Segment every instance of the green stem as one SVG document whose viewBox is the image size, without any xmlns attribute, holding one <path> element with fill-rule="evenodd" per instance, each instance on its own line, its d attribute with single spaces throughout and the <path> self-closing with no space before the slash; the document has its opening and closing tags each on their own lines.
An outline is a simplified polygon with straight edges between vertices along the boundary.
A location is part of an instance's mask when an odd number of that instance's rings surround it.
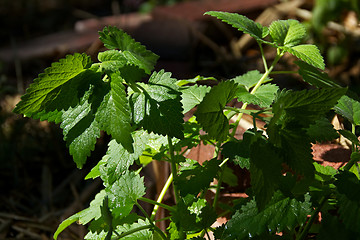
<svg viewBox="0 0 360 240">
<path fill-rule="evenodd" d="M 160 194 L 159 197 L 156 202 L 155 200 L 154 202 L 154 200 L 142 197 L 141 196 L 138 200 L 149 203 L 155 205 L 154 209 L 154 211 L 156 206 L 158 210 L 158 207 L 161 207 L 170 211 L 171 211 L 171 212 L 176 210 L 175 208 L 162 203 L 161 202 L 163 198 L 163 197 L 164 196 L 160 197 Z M 156 211 L 155 214 L 153 212 L 151 216 L 156 214 Z"/>
<path fill-rule="evenodd" d="M 152 212 L 151 217 L 152 220 L 156 218 L 155 217 L 159 207 L 160 206 L 164 208 L 170 210 L 168 211 L 172 211 L 176 210 L 174 208 L 167 205 L 161 204 L 162 201 L 173 180 L 173 174 L 171 173 L 167 180 L 158 197 L 156 202 L 152 204 L 155 204 L 154 208 Z M 164 207 L 167 206 L 166 208 Z"/>
<path fill-rule="evenodd" d="M 162 238 L 162 239 L 166 240 L 167 239 L 166 236 L 163 231 L 162 231 L 156 226 L 155 225 L 146 212 L 138 202 L 135 203 L 136 205 L 148 220 L 149 220 L 150 224 L 155 231 L 159 233 L 159 234 Z"/>
<path fill-rule="evenodd" d="M 260 50 L 261 54 L 264 67 L 264 68 L 267 73 L 268 69 L 267 63 L 265 57 L 265 56 L 262 45 L 259 41 L 258 43 Z"/>
<path fill-rule="evenodd" d="M 174 179 L 175 179 L 177 175 L 177 165 L 175 161 L 173 145 L 172 142 L 171 137 L 167 136 L 168 140 L 169 150 L 170 154 L 171 170 Z M 179 193 L 175 184 L 173 184 L 174 193 L 175 197 L 175 204 L 180 201 L 180 197 Z"/>
<path fill-rule="evenodd" d="M 272 71 L 271 74 L 294 74 L 298 73 L 298 71 Z"/>
<path fill-rule="evenodd" d="M 305 228 L 304 229 L 301 233 L 299 237 L 296 238 L 296 240 L 304 240 L 306 237 L 314 221 L 321 209 L 324 205 L 328 198 L 328 196 L 324 196 L 321 200 L 318 207 L 316 208 L 310 218 L 306 224 Z"/>
<path fill-rule="evenodd" d="M 272 71 L 274 67 L 279 60 L 282 56 L 282 54 L 278 54 L 275 58 L 272 64 L 269 69 L 266 70 L 266 71 L 257 83 L 253 88 L 250 94 L 254 94 L 263 83 Z M 231 136 L 234 137 L 238 125 L 243 115 L 242 111 L 238 116 L 236 120 L 234 128 L 232 129 Z M 245 110 L 248 104 L 249 103 L 243 103 L 241 110 Z"/>
<path fill-rule="evenodd" d="M 127 236 L 139 231 L 142 231 L 143 230 L 152 228 L 152 225 L 150 224 L 148 225 L 142 226 L 132 229 L 117 236 L 112 238 L 112 240 L 115 240 L 120 239 Z M 167 238 L 162 238 L 165 239 Z"/>
<path fill-rule="evenodd" d="M 223 180 L 224 170 L 225 169 L 221 168 L 221 172 L 219 177 L 217 186 L 215 195 L 213 203 L 213 207 L 215 211 L 216 210 L 217 204 L 219 199 L 221 187 Z"/>
</svg>

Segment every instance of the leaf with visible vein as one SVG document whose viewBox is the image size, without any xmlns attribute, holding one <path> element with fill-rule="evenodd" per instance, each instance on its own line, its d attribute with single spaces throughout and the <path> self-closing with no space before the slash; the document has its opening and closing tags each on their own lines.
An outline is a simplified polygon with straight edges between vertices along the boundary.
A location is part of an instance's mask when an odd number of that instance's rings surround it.
<svg viewBox="0 0 360 240">
<path fill-rule="evenodd" d="M 145 189 L 144 182 L 143 178 L 138 174 L 131 172 L 127 171 L 126 173 L 122 175 L 119 179 L 106 189 L 106 191 L 109 197 L 109 206 L 115 216 L 127 216 L 131 211 L 138 198 L 142 197 L 145 193 Z"/>
<path fill-rule="evenodd" d="M 116 72 L 127 63 L 127 60 L 120 51 L 114 50 L 110 50 L 102 52 L 101 51 L 98 55 L 98 58 L 101 63 L 100 62 L 100 67 L 101 71 L 105 72 L 109 71 L 112 72 Z"/>
<path fill-rule="evenodd" d="M 287 46 L 279 47 L 279 48 L 284 50 L 295 56 L 305 62 L 313 66 L 322 70 L 324 70 L 325 66 L 323 58 L 317 46 L 309 44 L 301 44 L 303 45 L 299 45 L 291 47 Z"/>
<path fill-rule="evenodd" d="M 106 162 L 103 166 L 104 172 L 107 176 L 106 177 L 102 176 L 106 185 L 111 185 L 125 173 L 128 171 L 129 167 L 133 164 L 135 160 L 137 160 L 144 150 L 147 142 L 150 136 L 144 131 L 137 131 L 132 134 L 135 141 L 134 148 L 134 153 L 129 152 L 120 144 L 114 140 L 110 140 L 108 150 L 106 154 L 103 158 L 105 158 Z"/>
<path fill-rule="evenodd" d="M 45 114 L 57 110 L 57 112 L 75 105 L 77 102 L 77 94 L 76 89 L 79 84 L 86 76 L 82 75 L 92 64 L 90 57 L 85 54 L 79 54 L 75 54 L 66 56 L 67 57 L 54 63 L 42 73 L 34 81 L 27 90 L 26 94 L 22 96 L 21 100 L 17 105 L 13 112 L 24 114 L 26 116 L 31 117 L 38 113 L 42 112 Z M 57 98 L 61 98 L 61 101 L 54 102 Z M 73 85 L 72 81 L 75 81 L 75 86 Z M 50 119 L 50 115 L 45 118 Z M 94 73 L 91 70 L 90 73 Z"/>
<path fill-rule="evenodd" d="M 208 92 L 209 92 L 211 88 L 206 86 L 200 86 L 194 85 L 192 86 L 191 86 L 182 90 L 181 91 L 182 95 L 180 96 L 182 97 L 181 102 L 183 106 L 183 113 L 185 113 L 189 111 L 194 107 L 200 103 Z"/>
<path fill-rule="evenodd" d="M 59 226 L 54 234 L 54 239 L 56 240 L 59 234 L 66 228 L 70 225 L 75 222 L 77 222 L 80 224 L 85 225 L 91 221 L 91 220 L 95 219 L 95 220 L 100 218 L 102 213 L 101 212 L 101 205 L 103 204 L 103 200 L 106 194 L 105 195 L 105 190 L 102 190 L 96 195 L 94 200 L 91 202 L 89 207 L 73 215 L 62 222 Z"/>
<path fill-rule="evenodd" d="M 250 236 L 254 237 L 260 235 L 265 232 L 274 232 L 272 233 L 280 232 L 284 230 L 292 231 L 296 226 L 303 225 L 307 219 L 307 215 L 311 213 L 312 210 L 309 195 L 305 195 L 305 199 L 303 202 L 287 197 L 282 196 L 280 192 L 276 192 L 273 198 L 263 211 L 258 211 L 254 199 L 244 206 L 238 211 L 233 216 L 227 223 L 224 233 L 223 232 L 224 239 L 234 239 L 232 238 L 241 239 Z"/>
<path fill-rule="evenodd" d="M 139 83 L 139 85 L 144 91 L 140 93 L 136 92 L 132 95 L 130 101 L 132 109 L 133 121 L 137 124 L 142 124 L 145 130 L 159 134 L 182 139 L 183 137 L 183 117 L 180 93 L 176 84 L 175 86 L 176 79 L 171 78 L 171 73 L 164 72 L 164 69 L 159 72 L 153 72 L 148 84 L 143 84 Z"/>
<path fill-rule="evenodd" d="M 330 88 L 334 87 L 339 88 L 342 87 L 332 79 L 324 72 L 319 71 L 317 68 L 304 62 L 300 61 L 295 61 L 295 64 L 299 66 L 299 68 L 300 66 L 299 73 L 302 77 L 304 81 L 310 84 L 319 88 Z"/>
<path fill-rule="evenodd" d="M 238 99 L 238 101 L 254 104 L 259 106 L 263 108 L 270 107 L 275 98 L 276 93 L 279 89 L 276 85 L 272 84 L 267 84 L 259 87 L 257 91 L 253 94 L 250 94 L 245 88 L 239 87 L 236 96 Z"/>
<path fill-rule="evenodd" d="M 94 149 L 96 141 L 100 136 L 100 128 L 98 123 L 95 119 L 95 116 L 92 110 L 93 106 L 93 103 L 88 101 L 92 92 L 92 88 L 87 91 L 87 92 L 82 99 L 79 105 L 74 108 L 70 108 L 64 112 L 62 117 L 63 121 L 60 126 L 63 130 L 64 139 L 66 143 L 69 148 L 69 151 L 78 167 L 81 168 L 85 162 L 90 153 Z"/>
<path fill-rule="evenodd" d="M 235 95 L 237 88 L 237 84 L 232 81 L 225 81 L 214 87 L 206 95 L 203 100 L 198 106 L 197 110 L 195 114 L 197 120 L 208 134 L 211 137 L 219 141 L 225 140 L 229 132 L 229 123 L 227 117 L 224 115 L 223 110 L 225 106 Z"/>
<path fill-rule="evenodd" d="M 150 240 L 157 239 L 153 236 L 156 232 L 153 234 L 149 227 L 138 231 L 134 231 L 134 233 L 127 235 L 121 238 L 121 239 L 128 240 Z M 150 224 L 147 218 L 144 222 L 144 220 L 139 219 L 137 223 L 120 225 L 116 229 L 119 234 L 124 233 L 130 232 L 132 230 L 137 229 L 151 225 Z"/>
<path fill-rule="evenodd" d="M 335 112 L 346 118 L 348 120 L 353 124 L 357 126 L 360 125 L 360 102 L 357 101 L 347 96 L 342 96 L 339 101 L 337 105 L 335 107 Z"/>
<path fill-rule="evenodd" d="M 332 88 L 330 89 L 320 89 L 297 91 L 283 91 L 279 93 L 273 105 L 273 110 L 274 116 L 269 125 L 276 123 L 274 122 L 285 124 L 295 121 L 302 126 L 307 127 L 328 112 L 346 92 L 346 88 Z"/>
<path fill-rule="evenodd" d="M 334 176 L 338 179 L 333 183 L 336 185 L 338 192 L 339 210 L 340 218 L 346 227 L 360 234 L 360 201 L 359 203 L 360 195 L 360 181 L 354 173 L 346 171 L 340 171 L 340 173 Z"/>
<path fill-rule="evenodd" d="M 308 136 L 309 136 L 312 143 L 330 141 L 335 139 L 339 137 L 339 136 L 338 132 L 334 129 L 334 126 L 330 123 L 328 119 L 324 118 L 319 118 L 315 123 L 310 125 L 306 130 Z"/>
<path fill-rule="evenodd" d="M 290 47 L 297 45 L 301 42 L 304 37 L 306 33 L 305 27 L 300 23 L 296 20 L 290 19 L 288 20 L 280 20 L 272 22 L 269 28 L 269 31 L 272 38 L 277 44 L 281 46 L 286 45 Z"/>
<path fill-rule="evenodd" d="M 217 159 L 213 159 L 205 162 L 201 165 L 196 162 L 192 165 L 192 169 L 182 169 L 178 177 L 174 178 L 174 183 L 176 184 L 181 195 L 185 197 L 188 194 L 198 194 L 202 190 L 208 188 L 210 184 L 216 176 L 217 173 L 220 169 L 218 165 L 219 164 Z"/>
<path fill-rule="evenodd" d="M 261 24 L 257 23 L 250 19 L 242 15 L 240 15 L 236 13 L 232 13 L 216 11 L 211 11 L 204 13 L 206 14 L 217 18 L 229 24 L 235 28 L 239 29 L 238 30 L 248 34 L 258 41 L 263 41 L 262 39 L 266 37 L 269 33 L 269 31 L 267 27 L 261 26 Z"/>
<path fill-rule="evenodd" d="M 107 90 L 108 93 L 105 95 L 95 115 L 96 119 L 99 123 L 100 128 L 105 131 L 114 138 L 117 142 L 122 144 L 129 152 L 133 152 L 133 145 L 132 147 L 133 140 L 131 134 L 132 129 L 130 124 L 131 120 L 130 108 L 124 86 L 122 83 L 122 79 L 118 73 L 112 73 L 110 76 L 110 89 Z"/>
<path fill-rule="evenodd" d="M 249 91 L 250 88 L 254 87 L 263 76 L 258 70 L 253 70 L 241 75 L 236 77 L 232 79 L 234 82 L 244 86 L 246 89 L 247 90 Z M 263 82 L 264 83 L 271 81 L 271 79 L 270 78 L 266 78 Z"/>
<path fill-rule="evenodd" d="M 137 66 L 142 69 L 148 74 L 150 74 L 154 67 L 158 58 L 158 56 L 150 51 L 146 49 L 146 47 L 137 42 L 133 39 L 127 34 L 123 31 L 115 27 L 110 26 L 104 28 L 102 32 L 99 31 L 100 39 L 108 49 L 119 49 L 123 55 L 129 63 Z"/>
<path fill-rule="evenodd" d="M 257 134 L 250 147 L 250 164 L 251 184 L 255 198 L 256 204 L 260 211 L 264 209 L 266 205 L 271 199 L 277 187 L 281 177 L 282 163 L 280 156 L 276 153 L 275 148 L 264 139 L 265 138 Z"/>
</svg>

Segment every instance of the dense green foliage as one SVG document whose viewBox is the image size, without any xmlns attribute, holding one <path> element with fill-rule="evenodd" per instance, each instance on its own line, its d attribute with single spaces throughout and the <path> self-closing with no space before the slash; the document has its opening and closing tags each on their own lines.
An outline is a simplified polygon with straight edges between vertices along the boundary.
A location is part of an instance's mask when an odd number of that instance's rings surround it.
<svg viewBox="0 0 360 240">
<path fill-rule="evenodd" d="M 77 166 L 81 168 L 94 148 L 102 130 L 112 136 L 107 152 L 85 179 L 101 177 L 104 187 L 87 208 L 63 221 L 54 235 L 55 240 L 66 227 L 75 222 L 90 226 L 85 239 L 204 239 L 205 235 L 213 235 L 217 239 L 306 239 L 309 233 L 313 233 L 320 239 L 360 239 L 360 218 L 359 141 L 355 133 L 355 127 L 360 125 L 360 104 L 353 95 L 333 81 L 322 70 L 326 67 L 317 46 L 303 43 L 306 32 L 302 24 L 295 20 L 274 21 L 269 27 L 263 26 L 241 15 L 223 12 L 207 12 L 243 32 L 251 35 L 258 42 L 263 58 L 265 73 L 255 70 L 229 80 L 221 81 L 214 87 L 200 85 L 202 77 L 185 80 L 177 80 L 163 70 L 152 73 L 158 57 L 128 35 L 115 27 L 107 27 L 100 34 L 100 39 L 109 50 L 98 54 L 99 63 L 94 63 L 84 54 L 70 55 L 49 67 L 31 85 L 14 111 L 33 118 L 59 123 L 70 152 Z M 322 166 L 314 162 L 310 144 L 337 139 L 341 135 L 353 142 L 351 159 L 341 170 Z M 172 172 L 158 200 L 144 198 L 146 190 L 140 171 L 129 167 L 136 163 L 141 164 L 150 161 L 170 161 Z M 280 59 L 286 52 L 298 58 L 299 75 L 312 86 L 309 90 L 296 91 L 285 89 L 280 90 L 269 76 Z M 230 161 L 250 171 L 251 187 L 247 190 L 248 198 L 240 199 L 225 204 L 219 201 L 223 181 L 234 186 L 237 179 L 227 165 Z M 201 143 L 214 145 L 216 150 L 213 158 L 202 164 L 187 158 L 183 153 Z M 244 133 L 242 140 L 234 138 L 235 131 L 244 113 L 266 122 L 266 129 L 261 130 L 255 125 Z M 155 215 L 160 206 L 170 212 L 170 224 L 164 233 L 155 224 Z M 345 118 L 352 126 L 352 130 L 335 130 L 327 117 L 336 113 Z M 264 58 L 263 45 L 269 45 L 275 49 L 276 56 L 270 66 Z M 173 185 L 175 205 L 171 206 L 162 203 L 164 194 Z M 212 225 L 218 217 L 227 215 L 229 219 L 227 223 L 214 229 Z M 154 209 L 151 215 L 145 212 L 139 202 L 154 204 Z M 311 228 L 319 212 L 323 213 L 320 228 Z M 184 123 L 184 114 L 197 106 L 194 116 Z M 241 108 L 227 106 L 234 98 L 244 103 Z M 205 197 L 210 188 L 215 189 L 215 197 L 211 199 Z M 262 110 L 246 110 L 248 104 L 258 105 Z M 236 117 L 235 123 L 229 125 L 229 117 Z"/>
</svg>

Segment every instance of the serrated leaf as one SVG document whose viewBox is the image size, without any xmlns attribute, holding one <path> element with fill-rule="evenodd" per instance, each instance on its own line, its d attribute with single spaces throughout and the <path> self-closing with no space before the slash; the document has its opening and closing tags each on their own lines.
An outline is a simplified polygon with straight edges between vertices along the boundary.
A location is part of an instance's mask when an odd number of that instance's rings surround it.
<svg viewBox="0 0 360 240">
<path fill-rule="evenodd" d="M 101 206 L 106 195 L 105 190 L 102 190 L 96 195 L 94 200 L 91 202 L 89 207 L 73 215 L 61 223 L 54 234 L 54 239 L 56 240 L 59 234 L 66 228 L 70 225 L 75 222 L 77 222 L 80 224 L 84 225 L 88 223 L 92 220 L 95 219 L 95 220 L 101 217 Z"/>
<path fill-rule="evenodd" d="M 338 132 L 334 129 L 334 126 L 330 123 L 328 119 L 324 118 L 321 118 L 317 120 L 306 129 L 307 133 L 308 137 L 309 136 L 312 143 L 330 141 L 335 139 L 339 137 L 339 136 Z"/>
<path fill-rule="evenodd" d="M 210 184 L 216 176 L 218 171 L 220 170 L 218 160 L 212 158 L 212 160 L 204 162 L 202 166 L 200 164 L 196 163 L 193 164 L 191 169 L 187 168 L 181 170 L 180 174 L 174 180 L 174 182 L 177 186 L 181 196 L 185 196 L 188 194 L 198 194 L 202 190 L 208 188 Z"/>
<path fill-rule="evenodd" d="M 255 138 L 255 133 L 251 130 L 247 130 L 243 135 L 243 140 L 238 140 L 230 141 L 222 145 L 222 152 L 221 150 L 222 155 L 226 158 L 228 158 L 238 165 L 242 168 L 245 168 L 250 169 L 250 147 L 252 143 Z"/>
<path fill-rule="evenodd" d="M 200 86 L 195 85 L 191 86 L 182 90 L 181 91 L 181 101 L 183 108 L 183 113 L 185 113 L 189 111 L 194 107 L 200 103 L 208 92 L 209 92 L 211 88 L 206 86 Z"/>
<path fill-rule="evenodd" d="M 208 133 L 210 137 L 215 139 L 221 141 L 225 140 L 229 132 L 229 121 L 223 112 L 224 107 L 229 101 L 233 99 L 237 88 L 237 84 L 232 81 L 225 81 L 212 88 L 209 93 L 207 93 L 202 102 L 198 106 L 197 110 L 194 115 L 195 115 L 197 120 L 202 126 L 204 130 Z"/>
<path fill-rule="evenodd" d="M 108 49 L 119 49 L 123 55 L 129 63 L 137 66 L 142 69 L 148 74 L 150 74 L 154 67 L 158 58 L 158 56 L 145 48 L 146 47 L 137 42 L 133 39 L 127 34 L 123 31 L 115 27 L 110 26 L 104 28 L 102 32 L 99 31 L 100 39 Z"/>
<path fill-rule="evenodd" d="M 131 134 L 132 129 L 130 124 L 131 120 L 130 108 L 124 86 L 122 83 L 122 79 L 118 73 L 112 73 L 110 76 L 110 89 L 106 90 L 107 93 L 104 97 L 95 115 L 96 119 L 99 123 L 100 128 L 105 131 L 114 138 L 117 142 L 122 144 L 129 152 L 133 152 L 133 145 L 132 147 L 133 140 Z"/>
<path fill-rule="evenodd" d="M 307 216 L 312 210 L 309 195 L 305 195 L 305 199 L 303 202 L 283 196 L 277 191 L 273 198 L 263 211 L 258 211 L 254 199 L 240 209 L 242 210 L 236 212 L 234 216 L 227 222 L 225 230 L 223 234 L 224 239 L 242 239 L 249 236 L 255 237 L 256 236 L 266 232 L 276 233 L 285 230 L 292 231 L 295 227 L 303 225 L 306 222 Z"/>
<path fill-rule="evenodd" d="M 142 197 L 145 193 L 145 188 L 143 178 L 133 172 L 126 172 L 116 181 L 110 186 L 106 189 L 109 199 L 109 206 L 115 216 L 127 216 L 131 211 L 138 198 Z"/>
<path fill-rule="evenodd" d="M 164 72 L 164 69 L 159 72 L 153 72 L 148 84 L 139 84 L 143 89 L 142 93 L 135 92 L 131 97 L 130 102 L 132 107 L 133 119 L 135 123 L 140 124 L 140 122 L 147 131 L 178 138 L 183 139 L 183 118 L 181 100 L 177 85 L 175 85 L 176 79 L 171 78 L 171 73 Z"/>
<path fill-rule="evenodd" d="M 104 72 L 108 72 L 108 71 L 112 72 L 116 72 L 127 63 L 127 60 L 120 51 L 114 50 L 110 50 L 102 52 L 101 51 L 98 55 L 98 58 L 101 63 L 100 66 L 101 71 Z"/>
<path fill-rule="evenodd" d="M 335 176 L 337 180 L 336 180 L 334 184 L 335 184 L 339 193 L 346 195 L 347 198 L 352 201 L 357 201 L 359 204 L 360 194 L 360 181 L 357 177 L 356 175 L 351 172 L 347 171 L 340 171 L 340 173 Z"/>
<path fill-rule="evenodd" d="M 341 194 L 338 198 L 339 210 L 340 218 L 346 227 L 351 230 L 360 234 L 360 206 L 359 201 L 360 197 L 358 194 L 358 198 L 356 200 L 352 200 L 348 198 L 345 195 Z"/>
<path fill-rule="evenodd" d="M 92 64 L 90 57 L 85 54 L 77 54 L 65 56 L 67 57 L 54 63 L 42 73 L 34 81 L 27 90 L 26 94 L 22 96 L 21 100 L 15 107 L 14 112 L 23 114 L 31 118 L 34 114 L 39 113 L 45 110 L 44 114 L 55 110 L 60 111 L 76 104 L 77 100 L 76 98 L 77 94 L 73 85 L 71 85 L 72 79 L 76 83 L 75 85 L 85 77 L 81 74 L 87 71 L 87 70 Z M 63 97 L 55 106 L 53 102 L 54 100 L 66 94 L 66 98 Z M 68 90 L 72 90 L 70 95 L 68 94 Z M 47 109 L 51 106 L 51 110 Z M 71 84 L 65 84 L 69 82 Z M 50 116 L 46 117 L 50 119 Z"/>
<path fill-rule="evenodd" d="M 345 95 L 346 89 L 344 88 L 332 88 L 330 89 L 320 89 L 297 91 L 282 91 L 278 96 L 273 106 L 274 118 L 272 119 L 270 124 L 279 121 L 283 123 L 287 123 L 295 121 L 301 125 L 307 127 L 330 110 L 337 102 L 341 96 Z"/>
<path fill-rule="evenodd" d="M 358 126 L 359 124 L 360 126 L 360 102 L 357 101 L 347 96 L 342 96 L 339 101 L 337 105 L 335 107 L 335 112 L 346 118 L 348 120 L 353 124 Z"/>
<path fill-rule="evenodd" d="M 100 127 L 98 123 L 95 119 L 95 116 L 92 110 L 93 104 L 89 102 L 89 98 L 92 92 L 92 89 L 88 89 L 90 90 L 86 93 L 78 106 L 74 108 L 70 108 L 64 112 L 62 117 L 63 121 L 60 126 L 63 130 L 64 139 L 66 143 L 69 148 L 69 152 L 73 157 L 74 162 L 76 163 L 78 168 L 81 168 L 84 163 L 85 163 L 86 159 L 94 149 L 96 141 L 100 136 Z"/>
<path fill-rule="evenodd" d="M 137 231 L 134 231 L 134 233 L 124 236 L 120 239 L 129 240 L 153 240 L 153 232 L 148 228 Z M 148 226 L 150 226 L 150 224 L 148 220 L 146 219 L 145 221 L 140 219 L 139 219 L 137 223 L 129 224 L 125 224 L 117 227 L 117 231 L 120 233 L 127 233 L 133 230 Z"/>
<path fill-rule="evenodd" d="M 303 79 L 305 81 L 311 85 L 315 86 L 319 88 L 332 88 L 334 87 L 338 88 L 342 87 L 338 84 L 332 79 L 324 72 L 319 71 L 317 68 L 304 62 L 300 61 L 295 61 L 295 65 L 296 64 L 300 67 L 299 72 Z"/>
<path fill-rule="evenodd" d="M 274 115 L 269 124 L 267 130 L 269 136 L 269 140 L 277 147 L 288 150 L 282 152 L 282 154 L 291 168 L 298 173 L 311 177 L 314 172 L 314 168 L 312 164 L 311 143 L 310 145 L 311 139 L 306 133 L 305 129 L 322 117 L 329 111 L 341 96 L 345 93 L 346 89 L 334 88 L 328 89 L 296 91 L 298 92 L 288 91 L 284 91 L 279 94 L 277 99 L 273 105 L 273 109 Z"/>
<path fill-rule="evenodd" d="M 253 192 L 255 196 L 255 200 L 257 205 L 260 210 L 264 209 L 266 205 L 271 199 L 276 189 L 282 175 L 281 171 L 282 169 L 282 161 L 280 157 L 276 152 L 272 145 L 267 142 L 262 136 L 257 134 L 250 147 L 250 164 L 251 184 Z"/>
<path fill-rule="evenodd" d="M 248 72 L 242 75 L 236 77 L 232 79 L 234 82 L 244 86 L 247 90 L 248 90 L 256 85 L 258 82 L 263 76 L 258 70 L 251 70 L 253 71 L 248 71 Z M 263 83 L 265 83 L 271 81 L 271 79 L 270 78 L 266 78 Z"/>
<path fill-rule="evenodd" d="M 261 26 L 261 24 L 257 23 L 242 15 L 236 14 L 238 13 L 233 13 L 214 11 L 210 11 L 205 13 L 206 14 L 217 18 L 229 24 L 235 28 L 239 29 L 238 30 L 248 34 L 258 41 L 263 41 L 262 39 L 266 37 L 268 35 L 269 31 L 267 27 Z"/>
<path fill-rule="evenodd" d="M 253 94 L 250 94 L 245 88 L 239 87 L 237 93 L 236 91 L 236 96 L 238 99 L 238 101 L 255 104 L 263 108 L 270 107 L 275 98 L 275 95 L 279 88 L 275 85 L 271 84 L 267 84 L 259 87 L 257 91 Z"/>
<path fill-rule="evenodd" d="M 104 181 L 107 186 L 112 185 L 116 180 L 122 176 L 122 174 L 126 173 L 131 165 L 137 160 L 144 150 L 149 136 L 146 132 L 142 131 L 135 131 L 132 135 L 135 141 L 134 148 L 134 152 L 132 153 L 128 152 L 122 145 L 116 142 L 116 140 L 110 140 L 108 150 L 104 157 L 106 161 L 104 165 L 102 166 L 104 171 L 103 171 L 106 176 L 102 176 Z"/>
<path fill-rule="evenodd" d="M 280 47 L 282 49 L 286 51 L 300 59 L 305 62 L 313 66 L 322 70 L 324 70 L 325 66 L 323 58 L 317 46 L 309 44 L 301 44 L 303 45 L 299 45 L 291 47 L 286 46 Z"/>
<path fill-rule="evenodd" d="M 286 45 L 290 47 L 297 45 L 301 42 L 304 37 L 306 33 L 305 27 L 300 23 L 296 20 L 291 19 L 287 20 L 280 20 L 272 22 L 269 28 L 269 31 L 271 36 L 275 43 L 276 43 L 281 46 Z"/>
<path fill-rule="evenodd" d="M 359 203 L 360 195 L 360 181 L 355 174 L 347 171 L 342 171 L 334 177 L 338 178 L 337 179 L 334 184 L 335 184 L 339 193 L 339 207 L 340 219 L 342 220 L 346 227 L 356 232 L 360 233 L 360 201 Z"/>
</svg>

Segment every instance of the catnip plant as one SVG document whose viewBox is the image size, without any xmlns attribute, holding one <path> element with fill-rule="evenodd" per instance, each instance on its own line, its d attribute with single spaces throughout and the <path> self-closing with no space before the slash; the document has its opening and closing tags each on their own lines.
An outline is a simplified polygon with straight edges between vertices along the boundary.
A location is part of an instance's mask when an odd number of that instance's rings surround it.
<svg viewBox="0 0 360 240">
<path fill-rule="evenodd" d="M 217 18 L 255 39 L 259 47 L 265 71 L 254 70 L 231 79 L 219 81 L 213 88 L 200 83 L 203 77 L 178 81 L 166 70 L 153 71 L 158 57 L 117 27 L 106 27 L 99 33 L 100 39 L 108 50 L 98 53 L 98 62 L 94 62 L 85 54 L 76 53 L 54 63 L 35 79 L 13 111 L 24 116 L 56 123 L 63 129 L 64 139 L 77 167 L 81 168 L 91 154 L 102 130 L 112 137 L 107 152 L 87 175 L 86 179 L 101 178 L 104 186 L 87 208 L 73 215 L 61 223 L 54 235 L 55 240 L 65 228 L 74 223 L 87 225 L 89 230 L 84 239 L 261 239 L 306 239 L 310 236 L 320 239 L 360 239 L 360 221 L 359 140 L 355 134 L 356 126 L 360 125 L 360 103 L 357 96 L 328 77 L 322 56 L 315 45 L 302 43 L 307 31 L 297 20 L 277 20 L 267 27 L 236 13 L 211 11 L 206 14 Z M 313 160 L 311 147 L 313 143 L 336 140 L 341 135 L 352 142 L 352 152 L 350 161 L 340 169 L 322 166 Z M 273 70 L 285 53 L 296 57 L 297 74 L 311 86 L 306 90 L 298 91 L 283 89 L 272 83 L 271 74 L 282 74 Z M 140 173 L 148 161 L 166 161 L 170 163 L 171 173 L 157 199 L 144 198 L 146 189 Z M 235 177 L 228 162 L 250 170 L 251 186 L 247 190 L 248 197 L 226 202 L 221 201 L 222 185 Z M 210 144 L 215 147 L 214 157 L 201 164 L 186 157 L 186 151 L 201 143 Z M 253 127 L 245 132 L 241 139 L 234 138 L 235 132 L 244 113 L 254 118 Z M 353 127 L 349 130 L 335 130 L 328 119 L 335 114 L 339 114 Z M 271 46 L 276 54 L 273 60 L 265 59 L 263 46 Z M 174 198 L 174 205 L 163 204 L 164 194 L 171 190 Z M 155 219 L 159 208 L 165 209 L 170 214 L 163 219 Z M 213 225 L 219 217 L 226 217 L 228 221 L 218 228 Z M 184 113 L 196 108 L 194 116 L 184 122 Z M 160 221 L 167 221 L 167 227 L 164 232 L 155 224 Z M 142 203 L 153 204 L 153 212 L 145 212 Z M 239 108 L 227 105 L 234 99 L 244 104 Z M 258 105 L 260 110 L 247 110 L 248 104 Z M 206 198 L 206 194 L 211 189 L 216 193 L 212 199 Z M 256 119 L 265 122 L 265 129 L 258 128 Z M 320 213 L 322 217 L 320 223 L 314 224 Z M 229 119 L 234 117 L 236 121 L 229 124 Z M 138 170 L 129 167 L 139 164 Z"/>
</svg>

